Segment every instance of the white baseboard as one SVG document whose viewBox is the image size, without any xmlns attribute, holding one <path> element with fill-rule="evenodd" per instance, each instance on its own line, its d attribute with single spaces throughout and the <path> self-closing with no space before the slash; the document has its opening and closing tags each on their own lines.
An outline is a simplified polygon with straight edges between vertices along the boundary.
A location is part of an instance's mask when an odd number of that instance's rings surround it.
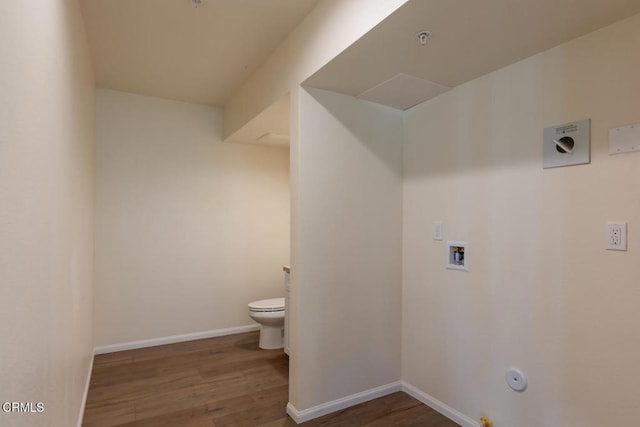
<svg viewBox="0 0 640 427">
<path fill-rule="evenodd" d="M 85 414 L 85 409 L 89 390 L 93 367 L 94 358 L 92 354 L 90 361 L 89 369 L 87 375 L 85 383 L 85 387 L 79 413 L 77 427 L 82 427 L 84 412 Z"/>
<path fill-rule="evenodd" d="M 292 419 L 298 424 L 362 403 L 399 391 L 403 391 L 448 418 L 464 427 L 480 427 L 479 423 L 424 392 L 412 385 L 404 381 L 398 381 L 389 384 L 374 388 L 304 410 L 298 410 L 289 402 L 287 405 L 287 412 Z"/>
<path fill-rule="evenodd" d="M 287 412 L 292 419 L 298 424 L 331 413 L 380 397 L 396 392 L 401 391 L 401 381 L 391 383 L 335 400 L 330 402 L 299 411 L 289 402 L 287 405 Z"/>
<path fill-rule="evenodd" d="M 96 355 L 115 352 L 135 349 L 195 340 L 215 337 L 255 331 L 259 330 L 260 325 L 256 324 L 242 326 L 192 333 L 151 339 L 96 347 L 93 351 Z"/>
<path fill-rule="evenodd" d="M 480 423 L 477 422 L 449 406 L 412 385 L 404 381 L 401 381 L 401 390 L 405 392 L 426 405 L 455 422 L 464 427 L 480 427 Z"/>
</svg>

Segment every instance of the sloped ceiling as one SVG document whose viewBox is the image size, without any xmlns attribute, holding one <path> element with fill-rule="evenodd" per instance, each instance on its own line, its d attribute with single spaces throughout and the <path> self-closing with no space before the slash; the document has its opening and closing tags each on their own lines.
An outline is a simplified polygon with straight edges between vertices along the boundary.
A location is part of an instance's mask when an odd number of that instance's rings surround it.
<svg viewBox="0 0 640 427">
<path fill-rule="evenodd" d="M 640 12 L 640 0 L 410 0 L 306 81 L 305 85 L 360 97 L 400 109 L 408 108 L 448 89 Z M 91 50 L 97 86 L 145 95 L 222 107 L 230 97 L 311 10 L 319 0 L 204 0 L 202 7 L 194 8 L 191 0 L 80 0 Z M 238 133 L 237 141 L 261 143 L 257 139 L 266 134 L 288 135 L 288 96 L 257 116 Z M 424 29 L 433 34 L 425 46 L 421 46 L 415 35 Z"/>
<path fill-rule="evenodd" d="M 316 4 L 318 0 L 203 0 L 201 7 L 195 8 L 190 0 L 80 0 L 91 52 L 97 87 L 214 106 L 222 106 L 233 93 L 299 23 Z"/>
<path fill-rule="evenodd" d="M 428 82 L 449 88 L 456 86 L 640 12 L 640 1 L 634 0 L 411 0 L 303 83 L 312 87 L 330 90 L 359 97 L 372 88 L 384 89 L 384 82 L 394 82 L 393 77 L 400 73 L 417 78 L 412 82 L 405 78 L 401 89 L 411 96 Z M 417 100 L 412 99 L 403 104 L 396 94 L 387 100 L 377 97 L 376 102 L 402 109 L 415 105 Z M 431 37 L 425 46 L 421 46 L 416 36 L 422 30 L 431 31 Z M 411 84 L 417 85 L 413 91 Z"/>
</svg>

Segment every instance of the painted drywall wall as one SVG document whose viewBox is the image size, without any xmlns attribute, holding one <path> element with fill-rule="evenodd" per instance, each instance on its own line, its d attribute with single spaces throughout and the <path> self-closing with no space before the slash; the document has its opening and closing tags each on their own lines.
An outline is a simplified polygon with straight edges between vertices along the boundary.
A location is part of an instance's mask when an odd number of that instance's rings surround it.
<svg viewBox="0 0 640 427">
<path fill-rule="evenodd" d="M 97 90 L 96 155 L 96 242 L 95 337 L 97 347 L 254 324 L 247 314 L 247 302 L 284 295 L 282 265 L 289 263 L 289 151 L 284 149 L 221 142 L 221 110 L 202 106 L 105 90 Z"/>
<path fill-rule="evenodd" d="M 408 0 L 321 0 L 290 35 L 283 41 L 269 57 L 252 75 L 225 105 L 224 124 L 224 139 L 232 137 L 234 133 L 301 83 L 344 50 Z"/>
<path fill-rule="evenodd" d="M 93 78 L 82 20 L 76 1 L 55 1 L 42 2 L 1 2 L 0 57 L 0 184 L 0 375 L 0 400 L 3 404 L 0 414 L 0 425 L 13 427 L 41 425 L 65 427 L 76 425 L 79 419 L 92 356 L 92 316 L 94 149 Z M 34 412 L 7 412 L 6 402 L 21 402 Z"/>
<path fill-rule="evenodd" d="M 473 419 L 488 415 L 497 426 L 577 426 L 624 425 L 637 423 L 640 343 L 635 337 L 640 323 L 639 251 L 640 199 L 640 153 L 608 156 L 608 128 L 640 122 L 640 14 L 473 81 L 405 113 L 403 218 L 403 299 L 402 379 Z M 545 127 L 591 117 L 592 156 L 590 165 L 542 170 L 542 132 Z M 445 242 L 432 240 L 432 221 L 443 221 L 445 239 L 469 241 L 470 272 L 445 270 Z M 628 221 L 628 252 L 605 251 L 605 222 L 612 220 Z M 514 365 L 528 375 L 529 387 L 523 394 L 511 391 L 504 382 L 505 371 Z"/>
<path fill-rule="evenodd" d="M 396 381 L 400 378 L 402 192 L 402 119 L 400 111 L 326 91 L 302 88 L 292 95 L 293 127 L 292 152 L 292 209 L 294 221 L 292 231 L 290 402 L 298 412 Z"/>
</svg>

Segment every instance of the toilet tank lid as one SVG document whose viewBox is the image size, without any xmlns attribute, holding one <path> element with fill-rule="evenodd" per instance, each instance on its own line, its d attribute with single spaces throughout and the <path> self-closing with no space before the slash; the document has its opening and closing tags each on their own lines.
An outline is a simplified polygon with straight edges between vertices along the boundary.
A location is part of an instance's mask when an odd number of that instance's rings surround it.
<svg viewBox="0 0 640 427">
<path fill-rule="evenodd" d="M 279 298 L 274 298 L 256 301 L 252 302 L 248 304 L 249 309 L 254 309 L 263 310 L 267 309 L 276 310 L 285 308 L 285 300 L 283 296 Z"/>
</svg>

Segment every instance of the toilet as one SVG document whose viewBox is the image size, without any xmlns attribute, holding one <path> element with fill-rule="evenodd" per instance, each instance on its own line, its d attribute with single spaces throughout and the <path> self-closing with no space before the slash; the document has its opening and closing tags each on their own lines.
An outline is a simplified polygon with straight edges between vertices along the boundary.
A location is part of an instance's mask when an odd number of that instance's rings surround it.
<svg viewBox="0 0 640 427">
<path fill-rule="evenodd" d="M 284 344 L 283 338 L 285 315 L 285 297 L 255 301 L 248 304 L 249 316 L 256 322 L 260 324 L 260 330 L 259 347 L 262 349 L 276 349 L 283 348 Z"/>
</svg>

